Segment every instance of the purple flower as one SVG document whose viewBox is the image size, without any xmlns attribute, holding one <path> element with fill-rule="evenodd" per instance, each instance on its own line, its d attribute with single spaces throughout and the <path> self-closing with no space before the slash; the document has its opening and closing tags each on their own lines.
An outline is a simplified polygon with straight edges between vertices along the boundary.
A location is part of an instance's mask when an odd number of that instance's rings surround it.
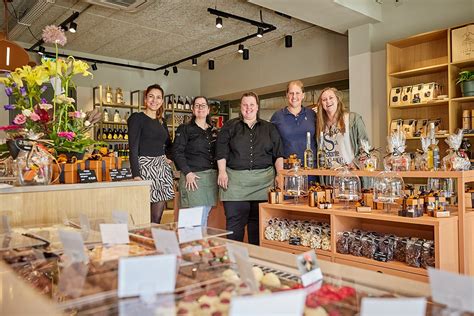
<svg viewBox="0 0 474 316">
<path fill-rule="evenodd" d="M 12 84 L 13 89 L 14 88 L 18 85 L 14 82 Z"/>
<path fill-rule="evenodd" d="M 15 109 L 15 105 L 9 104 L 5 105 L 4 104 L 4 109 L 7 110 L 13 110 Z"/>
<path fill-rule="evenodd" d="M 26 88 L 25 87 L 21 87 L 20 89 L 21 95 L 25 97 L 27 93 L 26 90 Z"/>
<path fill-rule="evenodd" d="M 45 98 L 41 98 L 41 102 L 39 103 L 43 104 L 47 104 L 48 102 Z"/>
<path fill-rule="evenodd" d="M 5 90 L 6 95 L 9 97 L 13 94 L 13 91 L 11 87 L 6 87 Z"/>
<path fill-rule="evenodd" d="M 43 30 L 42 37 L 45 43 L 58 44 L 62 45 L 63 46 L 67 43 L 67 39 L 65 35 L 64 31 L 61 27 L 54 25 L 48 25 L 50 26 L 46 26 Z"/>
<path fill-rule="evenodd" d="M 40 93 L 44 93 L 47 89 L 47 86 L 45 85 L 43 85 L 40 90 L 42 92 Z"/>
</svg>

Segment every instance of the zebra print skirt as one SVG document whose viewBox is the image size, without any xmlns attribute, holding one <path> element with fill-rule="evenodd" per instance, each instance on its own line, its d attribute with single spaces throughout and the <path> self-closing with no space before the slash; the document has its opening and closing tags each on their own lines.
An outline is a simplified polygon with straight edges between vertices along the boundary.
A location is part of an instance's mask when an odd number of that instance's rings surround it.
<svg viewBox="0 0 474 316">
<path fill-rule="evenodd" d="M 141 178 L 145 180 L 151 180 L 152 182 L 150 193 L 150 201 L 153 202 L 166 201 L 174 198 L 173 176 L 171 166 L 166 161 L 166 155 L 155 157 L 139 156 L 139 166 Z"/>
</svg>

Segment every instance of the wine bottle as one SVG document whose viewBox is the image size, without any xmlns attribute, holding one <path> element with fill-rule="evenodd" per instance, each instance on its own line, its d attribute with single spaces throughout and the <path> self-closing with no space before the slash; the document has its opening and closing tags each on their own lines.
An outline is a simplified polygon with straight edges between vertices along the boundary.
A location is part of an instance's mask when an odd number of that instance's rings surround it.
<svg viewBox="0 0 474 316">
<path fill-rule="evenodd" d="M 118 139 L 118 132 L 117 127 L 115 124 L 113 127 L 113 139 L 116 140 Z"/>
<path fill-rule="evenodd" d="M 306 136 L 306 149 L 304 152 L 304 168 L 307 169 L 313 169 L 314 167 L 314 154 L 311 148 L 311 136 L 310 132 L 307 132 Z"/>
<path fill-rule="evenodd" d="M 184 109 L 186 110 L 190 110 L 191 109 L 190 102 L 187 96 L 185 98 L 185 105 Z"/>
<path fill-rule="evenodd" d="M 106 91 L 105 95 L 106 99 L 105 103 L 112 104 L 113 102 L 113 95 L 111 87 L 108 85 L 107 84 Z"/>
<path fill-rule="evenodd" d="M 128 140 L 128 129 L 126 128 L 124 128 L 123 133 L 123 138 L 124 140 Z"/>
<path fill-rule="evenodd" d="M 109 120 L 109 115 L 107 109 L 104 109 L 103 112 L 103 122 L 108 122 Z"/>
<path fill-rule="evenodd" d="M 102 140 L 106 140 L 108 137 L 106 136 L 108 136 L 106 127 L 104 126 L 102 130 Z"/>
<path fill-rule="evenodd" d="M 120 123 L 121 121 L 120 114 L 118 110 L 116 108 L 114 115 L 113 121 L 116 123 Z"/>
<path fill-rule="evenodd" d="M 122 119 L 122 123 L 127 123 L 128 119 L 130 115 L 130 113 L 131 112 L 127 111 L 125 117 Z"/>
<path fill-rule="evenodd" d="M 178 108 L 179 110 L 183 110 L 184 109 L 184 105 L 181 97 L 179 95 L 178 97 Z"/>
<path fill-rule="evenodd" d="M 428 170 L 439 170 L 440 166 L 440 159 L 439 148 L 437 145 L 438 142 L 435 137 L 435 124 L 433 121 L 429 126 L 429 130 L 430 146 L 428 147 L 427 156 L 427 164 Z"/>
<path fill-rule="evenodd" d="M 96 140 L 100 140 L 100 135 L 101 137 L 100 132 L 100 128 L 95 128 L 97 129 L 96 136 Z"/>
<path fill-rule="evenodd" d="M 326 167 L 326 154 L 324 148 L 324 137 L 323 132 L 320 132 L 319 144 L 317 154 L 317 162 L 318 166 L 316 166 L 320 169 L 325 169 Z"/>
<path fill-rule="evenodd" d="M 113 138 L 113 131 L 111 127 L 111 125 L 109 125 L 109 127 L 107 131 L 107 138 L 108 140 L 112 140 Z"/>
<path fill-rule="evenodd" d="M 120 140 L 124 140 L 123 139 L 124 134 L 121 126 L 119 126 L 118 133 L 118 138 L 116 139 Z"/>
</svg>

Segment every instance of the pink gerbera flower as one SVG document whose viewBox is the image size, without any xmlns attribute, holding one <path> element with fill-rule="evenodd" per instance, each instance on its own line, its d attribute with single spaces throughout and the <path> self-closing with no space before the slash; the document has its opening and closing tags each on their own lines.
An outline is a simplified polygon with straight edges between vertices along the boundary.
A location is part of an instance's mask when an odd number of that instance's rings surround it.
<svg viewBox="0 0 474 316">
<path fill-rule="evenodd" d="M 72 141 L 75 136 L 76 136 L 74 132 L 59 132 L 57 133 L 58 137 L 66 138 L 68 141 Z"/>
<path fill-rule="evenodd" d="M 67 39 L 64 32 L 59 26 L 53 25 L 49 25 L 44 28 L 42 35 L 42 39 L 43 39 L 45 43 L 58 44 L 62 45 L 63 46 L 67 43 Z"/>
<path fill-rule="evenodd" d="M 18 114 L 18 116 L 17 114 L 13 121 L 14 124 L 21 125 L 25 123 L 26 121 L 26 116 L 22 114 Z"/>
</svg>

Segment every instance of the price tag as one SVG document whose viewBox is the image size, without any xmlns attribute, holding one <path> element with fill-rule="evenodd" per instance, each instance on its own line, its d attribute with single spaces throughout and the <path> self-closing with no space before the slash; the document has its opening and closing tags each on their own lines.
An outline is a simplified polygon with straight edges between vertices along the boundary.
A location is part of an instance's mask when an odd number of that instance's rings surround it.
<svg viewBox="0 0 474 316">
<path fill-rule="evenodd" d="M 396 316 L 400 315 L 409 316 L 426 316 L 426 299 L 424 298 L 363 298 L 361 305 L 361 316 L 378 316 L 382 315 L 391 316 Z"/>
<path fill-rule="evenodd" d="M 87 216 L 83 213 L 81 213 L 80 215 L 79 213 L 79 218 L 81 230 L 87 232 L 91 230 L 91 227 L 90 222 Z"/>
<path fill-rule="evenodd" d="M 130 242 L 129 239 L 128 228 L 126 224 L 100 224 L 100 228 L 102 241 L 103 244 L 127 244 Z"/>
<path fill-rule="evenodd" d="M 113 211 L 112 212 L 112 221 L 117 224 L 127 224 L 128 226 L 128 220 L 129 216 L 128 212 L 124 211 L 121 211 L 115 210 Z"/>
<path fill-rule="evenodd" d="M 0 234 L 7 234 L 11 232 L 11 228 L 9 220 L 9 216 L 7 215 L 1 215 L 1 221 L 0 230 Z"/>
<path fill-rule="evenodd" d="M 172 316 L 176 316 L 176 299 L 174 294 L 162 294 L 154 297 L 155 300 L 150 304 L 144 304 L 143 300 L 139 299 L 135 299 L 119 300 L 119 316 L 126 316 L 149 315 Z"/>
<path fill-rule="evenodd" d="M 147 296 L 164 293 L 172 293 L 175 289 L 176 279 L 177 259 L 176 255 L 158 255 L 156 256 L 149 256 L 122 258 L 119 260 L 118 283 L 118 295 L 120 298 L 134 296 Z"/>
<path fill-rule="evenodd" d="M 202 227 L 197 226 L 199 227 L 192 227 L 178 228 L 177 233 L 178 231 L 179 243 L 184 243 L 203 239 L 203 234 Z"/>
<path fill-rule="evenodd" d="M 431 293 L 432 298 L 435 302 L 446 305 L 450 308 L 457 310 L 467 311 L 474 314 L 474 278 L 470 276 L 459 275 L 451 272 L 443 271 L 437 269 L 429 268 L 428 273 L 430 281 Z"/>
<path fill-rule="evenodd" d="M 253 315 L 266 316 L 282 315 L 289 316 L 299 316 L 303 314 L 306 296 L 306 292 L 303 290 L 293 290 L 291 291 L 285 291 L 267 295 L 245 296 L 240 296 L 234 297 L 231 301 L 230 311 L 229 315 L 232 316 Z"/>
<path fill-rule="evenodd" d="M 119 169 L 109 169 L 109 171 L 110 177 L 113 182 L 115 181 L 119 181 L 132 179 L 132 173 L 130 168 L 123 168 Z"/>
<path fill-rule="evenodd" d="M 175 232 L 156 228 L 152 228 L 152 233 L 155 244 L 156 250 L 164 254 L 174 254 L 181 257 L 181 253 L 178 241 Z"/>
<path fill-rule="evenodd" d="M 186 227 L 201 226 L 202 220 L 202 216 L 204 209 L 204 207 L 195 207 L 191 208 L 181 209 L 179 211 L 178 223 L 178 228 Z"/>
<path fill-rule="evenodd" d="M 96 175 L 95 170 L 78 170 L 78 175 L 79 183 L 92 183 L 97 182 L 97 178 Z"/>
<path fill-rule="evenodd" d="M 89 258 L 85 251 L 84 241 L 81 233 L 74 231 L 67 231 L 60 229 L 58 232 L 61 241 L 63 245 L 65 254 L 71 259 L 71 262 L 82 262 L 87 263 L 89 262 Z"/>
<path fill-rule="evenodd" d="M 320 268 L 316 257 L 316 253 L 312 250 L 299 255 L 298 255 L 296 259 L 298 268 L 301 274 L 302 285 L 305 287 L 318 282 L 322 280 L 323 278 L 322 272 Z"/>
<path fill-rule="evenodd" d="M 251 264 L 247 252 L 247 256 L 242 256 L 242 254 L 240 253 L 235 253 L 234 251 L 234 256 L 237 267 L 239 274 L 240 277 L 243 282 L 248 285 L 253 294 L 254 293 L 258 292 L 258 284 L 252 269 L 252 264 Z"/>
</svg>

